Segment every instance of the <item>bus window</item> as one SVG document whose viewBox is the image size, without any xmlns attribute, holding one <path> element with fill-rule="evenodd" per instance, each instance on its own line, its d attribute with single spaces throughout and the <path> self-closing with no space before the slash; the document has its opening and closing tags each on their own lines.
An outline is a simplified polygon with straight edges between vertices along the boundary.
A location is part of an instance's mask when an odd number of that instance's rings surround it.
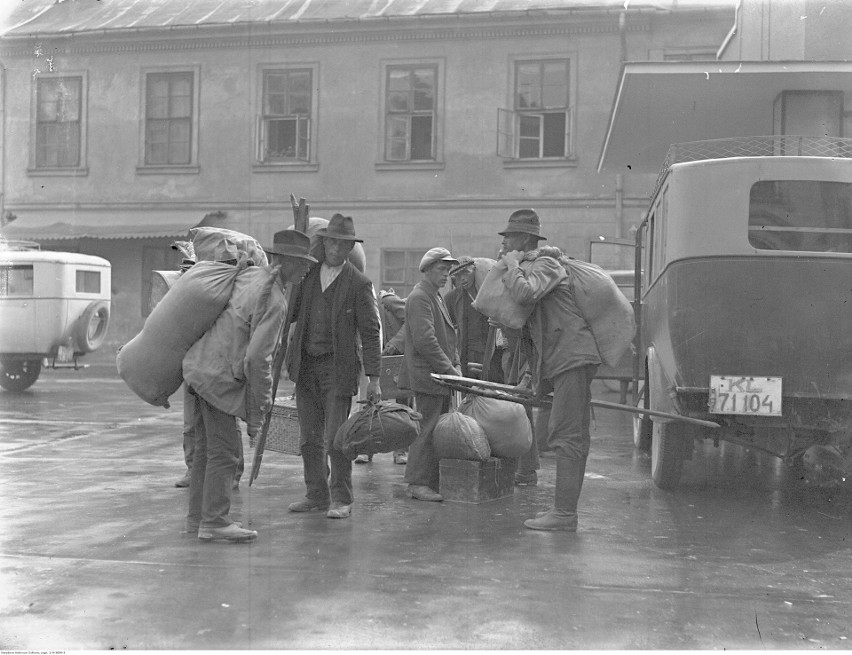
<svg viewBox="0 0 852 655">
<path fill-rule="evenodd" d="M 748 240 L 753 247 L 764 250 L 779 250 L 852 253 L 852 183 L 802 180 L 763 180 L 755 183 L 750 189 Z"/>
<path fill-rule="evenodd" d="M 648 220 L 648 225 L 644 236 L 645 250 L 644 256 L 645 260 L 643 265 L 645 278 L 643 286 L 647 289 L 653 281 L 656 271 L 653 265 L 655 248 L 654 243 L 656 227 L 656 222 L 655 213 L 652 212 Z"/>
</svg>

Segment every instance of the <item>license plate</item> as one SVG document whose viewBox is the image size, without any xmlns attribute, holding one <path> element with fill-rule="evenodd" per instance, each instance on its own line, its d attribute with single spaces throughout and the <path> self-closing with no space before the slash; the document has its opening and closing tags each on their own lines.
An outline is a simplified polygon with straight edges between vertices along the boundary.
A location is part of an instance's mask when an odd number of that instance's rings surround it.
<svg viewBox="0 0 852 655">
<path fill-rule="evenodd" d="M 782 377 L 739 376 L 725 375 L 711 375 L 709 395 L 709 413 L 721 414 L 782 416 Z"/>
</svg>

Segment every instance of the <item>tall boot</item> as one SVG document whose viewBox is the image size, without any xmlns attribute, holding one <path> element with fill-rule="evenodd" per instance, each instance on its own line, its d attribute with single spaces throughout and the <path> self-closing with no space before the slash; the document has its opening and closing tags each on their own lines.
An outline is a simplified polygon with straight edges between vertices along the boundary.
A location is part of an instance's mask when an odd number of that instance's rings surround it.
<svg viewBox="0 0 852 655">
<path fill-rule="evenodd" d="M 579 459 L 556 457 L 557 469 L 554 507 L 536 518 L 527 520 L 523 523 L 528 529 L 550 531 L 576 531 L 578 523 L 577 514 L 577 506 L 583 483 L 586 462 L 585 458 Z"/>
</svg>

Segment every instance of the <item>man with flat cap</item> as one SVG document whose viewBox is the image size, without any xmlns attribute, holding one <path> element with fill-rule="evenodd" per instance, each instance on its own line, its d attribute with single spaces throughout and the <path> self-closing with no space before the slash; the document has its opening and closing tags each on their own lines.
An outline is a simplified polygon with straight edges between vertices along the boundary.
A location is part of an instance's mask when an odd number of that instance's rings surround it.
<svg viewBox="0 0 852 655">
<path fill-rule="evenodd" d="M 525 326 L 534 347 L 534 356 L 530 364 L 534 389 L 540 397 L 553 391 L 552 408 L 547 426 L 547 444 L 556 456 L 557 471 L 554 507 L 523 523 L 528 529 L 576 531 L 578 523 L 577 510 L 590 445 L 591 383 L 601 362 L 592 332 L 575 301 L 573 281 L 557 258 L 533 253 L 539 249 L 539 241 L 547 239 L 540 234 L 540 219 L 533 209 L 521 209 L 511 214 L 507 226 L 500 234 L 503 238 L 500 259 L 508 268 L 503 280 L 509 295 L 518 303 L 536 305 Z"/>
<path fill-rule="evenodd" d="M 189 350 L 183 359 L 183 373 L 187 389 L 184 401 L 192 403 L 192 407 L 194 448 L 189 489 L 189 505 L 186 521 L 186 532 L 193 533 L 202 541 L 249 542 L 257 537 L 257 531 L 244 529 L 229 518 L 233 478 L 242 455 L 241 435 L 236 418 L 246 421 L 250 436 L 257 436 L 272 405 L 273 353 L 283 331 L 287 313 L 287 303 L 284 289 L 288 282 L 297 283 L 317 260 L 309 254 L 310 240 L 304 233 L 289 230 L 275 233 L 272 247 L 267 250 L 272 266 L 249 266 L 239 271 L 229 300 L 224 310 L 211 327 Z"/>
<path fill-rule="evenodd" d="M 404 359 L 399 378 L 399 388 L 413 390 L 415 398 L 415 409 L 422 415 L 419 437 L 410 445 L 405 477 L 411 498 L 425 501 L 443 501 L 439 491 L 439 461 L 435 456 L 432 434 L 440 415 L 449 411 L 450 390 L 434 382 L 430 377 L 432 373 L 456 375 L 460 374 L 455 328 L 439 290 L 445 286 L 451 268 L 459 263 L 447 249 L 437 247 L 429 250 L 421 260 L 419 270 L 424 276 L 407 297 L 404 326 Z"/>
<path fill-rule="evenodd" d="M 291 512 L 325 511 L 328 518 L 342 519 L 350 517 L 353 498 L 351 478 L 352 461 L 332 445 L 339 426 L 349 417 L 353 396 L 357 395 L 362 361 L 364 373 L 368 376 L 367 401 L 381 402 L 379 380 L 381 365 L 381 349 L 379 316 L 371 281 L 347 259 L 356 242 L 363 242 L 356 234 L 352 217 L 334 214 L 326 228 L 318 230 L 317 235 L 323 239 L 324 259 L 309 272 L 294 298 L 295 322 L 287 354 L 287 372 L 295 385 L 297 409 L 300 423 L 300 444 L 306 488 L 306 497 L 289 505 Z"/>
</svg>

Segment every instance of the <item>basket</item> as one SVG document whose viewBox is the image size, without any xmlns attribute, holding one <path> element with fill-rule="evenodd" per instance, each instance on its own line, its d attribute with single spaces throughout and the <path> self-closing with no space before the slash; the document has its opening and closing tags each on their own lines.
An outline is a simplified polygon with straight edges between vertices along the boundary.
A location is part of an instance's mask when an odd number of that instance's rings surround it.
<svg viewBox="0 0 852 655">
<path fill-rule="evenodd" d="M 297 408 L 292 404 L 276 403 L 272 408 L 266 442 L 264 451 L 273 451 L 287 454 L 300 455 L 300 432 Z M 250 438 L 250 447 L 256 446 L 256 438 Z"/>
</svg>

